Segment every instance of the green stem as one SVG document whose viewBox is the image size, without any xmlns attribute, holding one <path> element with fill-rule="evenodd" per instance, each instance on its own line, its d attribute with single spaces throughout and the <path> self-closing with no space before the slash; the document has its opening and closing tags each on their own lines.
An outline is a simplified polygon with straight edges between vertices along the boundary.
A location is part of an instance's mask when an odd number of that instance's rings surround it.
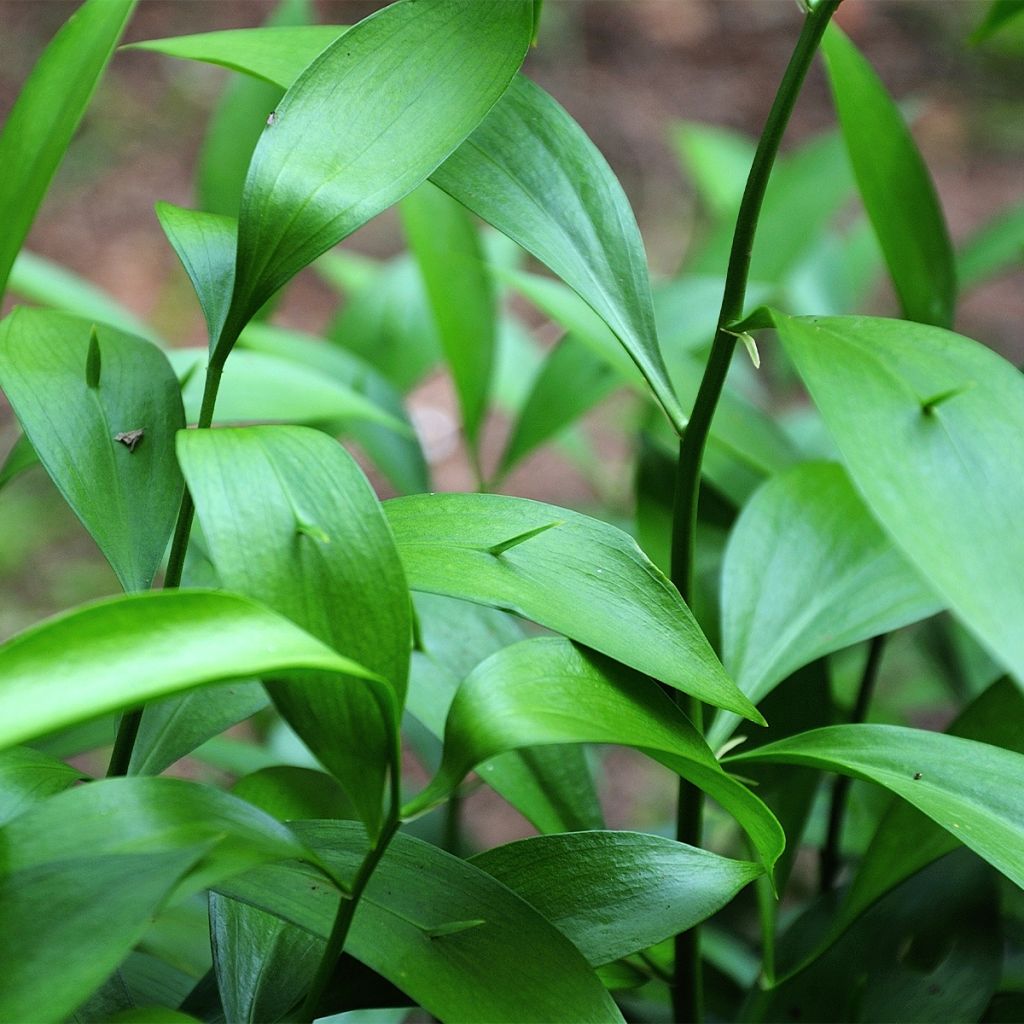
<svg viewBox="0 0 1024 1024">
<path fill-rule="evenodd" d="M 807 16 L 767 118 L 746 183 L 737 218 L 716 334 L 689 421 L 681 437 L 677 466 L 673 515 L 671 576 L 687 604 L 693 600 L 697 512 L 702 461 L 713 416 L 722 392 L 737 337 L 728 328 L 742 316 L 754 239 L 763 200 L 780 143 L 811 62 L 825 30 L 841 0 L 821 0 Z M 703 1019 L 699 934 L 693 929 L 676 937 L 673 1007 L 676 1022 L 695 1022 Z M 692 845 L 699 845 L 702 833 L 703 795 L 699 789 L 681 780 L 679 793 L 677 839 Z M 699 701 L 680 695 L 681 702 L 698 729 L 702 718 Z"/>
<path fill-rule="evenodd" d="M 851 780 L 848 776 L 838 775 L 833 781 L 826 839 L 821 851 L 819 866 L 819 890 L 823 895 L 833 888 L 840 869 L 841 859 L 841 840 Z M 850 721 L 855 724 L 864 723 L 876 685 L 884 647 L 885 634 L 872 638 Z"/>
<path fill-rule="evenodd" d="M 185 487 L 173 535 L 167 569 L 164 576 L 163 589 L 175 589 L 180 585 L 195 509 L 189 490 Z M 141 723 L 144 708 L 139 707 L 124 713 L 119 723 L 106 777 L 123 776 L 127 773 Z M 198 428 L 207 428 L 211 426 L 223 369 L 223 361 L 211 362 L 208 367 L 198 424 Z"/>
</svg>

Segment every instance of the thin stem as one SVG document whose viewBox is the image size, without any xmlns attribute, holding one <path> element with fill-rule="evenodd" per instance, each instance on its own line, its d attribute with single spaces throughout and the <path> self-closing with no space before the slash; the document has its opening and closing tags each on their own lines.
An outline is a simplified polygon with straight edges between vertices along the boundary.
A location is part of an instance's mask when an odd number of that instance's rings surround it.
<svg viewBox="0 0 1024 1024">
<path fill-rule="evenodd" d="M 737 338 L 728 328 L 742 316 L 757 223 L 770 176 L 785 129 L 811 62 L 825 30 L 841 0 L 821 0 L 806 17 L 797 42 L 774 99 L 752 163 L 737 217 L 717 331 L 689 421 L 681 437 L 676 475 L 673 517 L 671 571 L 672 579 L 687 604 L 693 601 L 697 511 L 702 461 L 713 416 L 723 388 Z M 699 1023 L 703 1018 L 702 976 L 698 930 L 693 929 L 676 937 L 673 997 L 674 1021 Z M 702 837 L 703 793 L 681 779 L 678 800 L 677 839 L 698 846 Z M 681 694 L 677 697 L 698 730 L 702 727 L 701 702 Z"/>
<path fill-rule="evenodd" d="M 841 859 L 840 846 L 849 792 L 852 780 L 846 776 L 839 775 L 833 780 L 827 832 L 819 863 L 819 890 L 823 895 L 833 888 L 840 869 Z M 872 638 L 850 721 L 856 725 L 865 721 L 872 696 L 875 689 L 884 648 L 885 634 Z"/>
<path fill-rule="evenodd" d="M 190 493 L 186 487 L 183 492 L 182 499 L 172 539 L 167 568 L 162 585 L 162 589 L 175 589 L 180 585 L 195 509 Z M 127 774 L 142 718 L 144 708 L 139 707 L 124 713 L 119 723 L 106 777 L 123 776 Z M 223 370 L 223 361 L 210 362 L 207 373 L 198 424 L 198 428 L 207 428 L 211 425 Z"/>
</svg>

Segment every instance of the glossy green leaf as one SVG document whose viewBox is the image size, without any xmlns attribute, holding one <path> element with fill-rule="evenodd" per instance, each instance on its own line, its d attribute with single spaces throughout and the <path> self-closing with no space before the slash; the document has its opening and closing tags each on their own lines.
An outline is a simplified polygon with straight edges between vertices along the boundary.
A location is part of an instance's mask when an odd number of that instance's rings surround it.
<svg viewBox="0 0 1024 1024">
<path fill-rule="evenodd" d="M 471 862 L 523 897 L 571 940 L 593 966 L 606 964 L 689 929 L 724 907 L 746 885 L 764 872 L 755 864 L 732 860 L 661 837 L 637 833 L 599 831 L 537 837 L 498 847 L 474 857 Z"/>
<path fill-rule="evenodd" d="M 38 802 L 67 789 L 83 778 L 83 773 L 47 754 L 25 747 L 16 747 L 0 752 L 0 825 L 4 824 Z"/>
<path fill-rule="evenodd" d="M 722 569 L 722 616 L 723 662 L 742 690 L 756 703 L 791 673 L 817 658 L 929 616 L 941 609 L 938 601 L 875 523 L 840 466 L 829 463 L 806 463 L 767 482 L 745 506 L 730 536 Z M 738 723 L 734 716 L 718 715 L 707 735 L 709 744 L 715 749 Z"/>
<path fill-rule="evenodd" d="M 483 871 L 436 848 L 400 833 L 396 836 L 369 883 L 349 935 L 346 950 L 401 989 L 433 1015 L 446 1022 L 619 1021 L 622 1017 L 582 956 L 564 936 L 525 901 Z M 282 865 L 262 868 L 231 880 L 218 887 L 225 892 L 326 938 L 337 908 L 337 893 L 307 872 Z M 351 822 L 307 822 L 294 825 L 303 842 L 319 852 L 340 877 L 353 877 L 365 853 L 365 834 Z"/>
<path fill-rule="evenodd" d="M 0 383 L 47 472 L 103 552 L 126 591 L 149 587 L 164 553 L 177 512 L 182 484 L 174 457 L 172 436 L 184 423 L 177 382 L 162 352 L 151 344 L 106 326 L 94 331 L 94 324 L 56 311 L 18 308 L 0 324 Z"/>
<path fill-rule="evenodd" d="M 1024 204 L 1019 204 L 1001 212 L 967 238 L 961 246 L 957 255 L 957 277 L 961 291 L 965 290 L 1005 271 L 1024 264 Z"/>
<path fill-rule="evenodd" d="M 236 783 L 232 790 L 234 794 L 282 821 L 327 818 L 353 818 L 351 805 L 336 779 L 320 771 L 291 765 L 274 765 L 245 776 Z"/>
<path fill-rule="evenodd" d="M 259 352 L 285 359 L 317 371 L 362 395 L 405 428 L 375 422 L 368 416 L 364 418 L 347 417 L 333 425 L 355 441 L 400 493 L 418 493 L 430 490 L 429 471 L 424 453 L 404 406 L 401 394 L 372 364 L 352 353 L 303 333 L 261 324 L 252 324 L 242 333 L 235 359 L 245 351 Z"/>
<path fill-rule="evenodd" d="M 100 323 L 105 323 L 124 331 L 155 342 L 160 340 L 152 329 L 102 289 L 53 261 L 23 249 L 18 254 L 11 271 L 8 283 L 11 292 L 34 303 L 60 310 Z"/>
<path fill-rule="evenodd" d="M 751 791 L 723 771 L 703 739 L 677 707 L 647 678 L 560 638 L 536 638 L 505 648 L 483 662 L 467 677 L 455 697 L 447 720 L 443 760 L 436 778 L 405 808 L 405 815 L 417 814 L 455 789 L 466 774 L 478 764 L 505 751 L 552 743 L 612 743 L 636 747 L 711 794 L 746 830 L 761 860 L 769 870 L 784 846 L 784 837 L 773 816 Z"/>
<path fill-rule="evenodd" d="M 134 7 L 134 0 L 86 0 L 58 32 L 36 63 L 8 115 L 0 137 L 0 221 L 4 226 L 0 243 L 0 293 L 2 297 L 13 262 L 26 237 L 40 203 L 84 113 Z"/>
<path fill-rule="evenodd" d="M 414 189 L 465 139 L 509 86 L 528 49 L 532 24 L 529 0 L 439 0 L 427 5 L 403 0 L 368 17 L 323 51 L 299 76 L 278 105 L 254 151 L 242 196 L 235 286 L 229 316 L 215 350 L 222 356 L 258 308 L 284 283 L 323 252 Z M 324 116 L 328 110 L 345 110 L 344 118 Z"/>
<path fill-rule="evenodd" d="M 395 499 L 384 504 L 411 587 L 507 609 L 572 638 L 680 690 L 760 722 L 760 716 L 725 673 L 678 592 L 628 535 L 612 526 L 568 510 L 523 499 L 485 494 L 438 494 Z"/>
<path fill-rule="evenodd" d="M 285 619 L 235 594 L 195 591 L 166 591 L 127 596 L 89 605 L 47 621 L 20 634 L 0 646 L 0 747 L 8 747 L 112 711 L 118 711 L 214 682 L 305 669 L 339 673 L 357 679 L 360 686 L 381 685 L 369 671 L 338 654 Z"/>
<path fill-rule="evenodd" d="M 1019 788 L 1013 784 L 1024 769 L 1024 754 L 955 736 L 896 726 L 859 724 L 828 727 L 801 734 L 728 759 L 730 764 L 769 762 L 803 765 L 875 782 L 912 804 L 1018 885 L 1024 885 L 1024 819 L 1020 814 Z"/>
<path fill-rule="evenodd" d="M 404 230 L 411 250 L 416 257 L 458 395 L 465 435 L 474 453 L 485 413 L 494 360 L 497 325 L 495 286 L 485 262 L 481 242 L 472 219 L 465 209 L 432 184 L 426 182 L 403 200 L 400 208 Z"/>
<path fill-rule="evenodd" d="M 982 20 L 969 38 L 972 43 L 984 42 L 1014 19 L 1024 13 L 1024 0 L 991 0 Z"/>
<path fill-rule="evenodd" d="M 827 29 L 822 46 L 838 115 L 864 205 L 880 243 L 906 319 L 946 327 L 952 326 L 957 289 L 953 253 L 947 229 L 931 177 L 900 112 L 871 66 L 834 24 Z"/>
<path fill-rule="evenodd" d="M 179 436 L 179 456 L 217 572 L 224 585 L 257 599 L 380 674 L 390 683 L 398 708 L 404 701 L 411 643 L 410 599 L 390 530 L 373 491 L 352 457 L 335 440 L 304 428 L 262 427 L 249 429 L 183 432 Z M 337 775 L 372 828 L 379 824 L 389 742 L 375 694 L 363 688 L 333 686 L 330 677 L 275 682 L 268 686 L 275 703 L 319 759 Z"/>
<path fill-rule="evenodd" d="M 0 467 L 0 488 L 2 488 L 12 480 L 31 467 L 38 464 L 38 456 L 25 434 L 19 434 Z"/>
<path fill-rule="evenodd" d="M 186 756 L 211 737 L 218 735 L 229 727 L 250 717 L 270 703 L 262 686 L 255 682 L 237 681 L 208 689 L 197 690 L 180 696 L 148 704 L 139 728 L 128 771 L 129 775 L 158 775 L 180 758 Z"/>
<path fill-rule="evenodd" d="M 807 386 L 841 452 L 852 479 L 872 513 L 927 582 L 996 657 L 1020 679 L 1024 681 L 1024 576 L 1016 570 L 1024 563 L 1024 536 L 1018 526 L 1024 497 L 1024 379 L 1012 365 L 978 343 L 940 329 L 898 321 L 869 318 L 790 318 L 774 315 L 785 348 Z"/>
<path fill-rule="evenodd" d="M 673 392 L 658 344 L 645 251 L 629 202 L 606 161 L 580 127 L 553 98 L 521 75 L 472 135 L 433 174 L 431 180 L 544 263 L 584 299 L 615 334 L 648 383 L 671 421 L 681 429 L 684 414 Z"/>
</svg>

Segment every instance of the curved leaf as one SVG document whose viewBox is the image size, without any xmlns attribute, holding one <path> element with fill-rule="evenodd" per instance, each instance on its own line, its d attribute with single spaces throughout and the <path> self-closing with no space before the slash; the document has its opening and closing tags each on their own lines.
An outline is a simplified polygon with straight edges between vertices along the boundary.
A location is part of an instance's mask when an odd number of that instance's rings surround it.
<svg viewBox="0 0 1024 1024">
<path fill-rule="evenodd" d="M 0 489 L 5 486 L 23 472 L 33 466 L 38 464 L 38 457 L 27 437 L 23 433 L 18 435 L 0 467 Z"/>
<path fill-rule="evenodd" d="M 211 683 L 304 669 L 337 673 L 357 679 L 360 686 L 383 686 L 374 674 L 338 654 L 284 618 L 244 598 L 221 592 L 185 591 L 154 591 L 95 603 L 53 618 L 20 634 L 0 646 L 0 748 L 8 747 L 109 712 L 122 710 Z"/>
<path fill-rule="evenodd" d="M 251 317 L 276 290 L 312 260 L 418 186 L 476 126 L 505 91 L 529 47 L 532 20 L 529 0 L 437 0 L 427 5 L 403 0 L 364 20 L 324 50 L 288 89 L 255 149 L 242 195 L 236 278 L 228 319 L 214 350 L 221 359 Z"/>
<path fill-rule="evenodd" d="M 16 747 L 0 752 L 0 825 L 4 824 L 25 811 L 33 805 L 73 786 L 84 777 L 81 772 L 49 755 L 27 747 Z"/>
<path fill-rule="evenodd" d="M 531 838 L 492 849 L 474 857 L 471 862 L 520 895 L 563 932 L 594 966 L 607 964 L 691 928 L 724 907 L 746 884 L 764 873 L 756 864 L 732 860 L 658 836 L 629 832 L 594 831 Z"/>
<path fill-rule="evenodd" d="M 821 44 L 838 114 L 863 203 L 880 242 L 905 318 L 946 328 L 952 325 L 957 288 L 953 253 L 949 235 L 931 177 L 900 112 L 869 64 L 837 26 L 830 25 Z"/>
<path fill-rule="evenodd" d="M 840 466 L 828 463 L 806 463 L 767 482 L 744 508 L 730 536 L 722 568 L 722 616 L 723 662 L 742 690 L 756 703 L 793 672 L 817 658 L 924 618 L 939 610 L 940 604 L 872 519 Z M 717 749 L 737 724 L 734 716 L 718 715 L 708 732 L 708 744 Z"/>
<path fill-rule="evenodd" d="M 568 510 L 523 499 L 485 494 L 436 494 L 395 499 L 384 504 L 411 587 L 507 609 L 573 638 L 669 685 L 758 722 L 764 721 L 725 673 L 678 592 L 628 535 L 609 525 Z"/>
<path fill-rule="evenodd" d="M 898 321 L 872 318 L 793 318 L 772 314 L 782 340 L 837 443 L 853 481 L 875 517 L 935 591 L 1019 681 L 1024 680 L 1024 575 L 1024 534 L 1019 527 L 1020 510 L 1024 507 L 1024 379 L 1017 369 L 981 344 L 940 329 Z"/>
<path fill-rule="evenodd" d="M 746 830 L 761 860 L 769 870 L 784 846 L 784 837 L 772 813 L 743 785 L 724 772 L 702 738 L 678 708 L 650 680 L 559 638 L 536 638 L 502 649 L 471 672 L 457 693 L 448 716 L 442 764 L 436 777 L 402 812 L 407 816 L 416 815 L 454 790 L 469 771 L 487 759 L 510 750 L 553 743 L 611 743 L 636 747 L 711 794 Z"/>
<path fill-rule="evenodd" d="M 185 424 L 177 381 L 163 353 L 154 345 L 105 325 L 98 329 L 88 321 L 50 310 L 18 308 L 0 324 L 0 383 L 47 472 L 106 557 L 126 591 L 149 587 L 163 556 L 180 503 L 182 480 L 174 458 L 172 436 Z"/>
<path fill-rule="evenodd" d="M 218 575 L 225 586 L 254 597 L 339 649 L 344 650 L 383 676 L 393 690 L 397 708 L 404 703 L 411 642 L 410 599 L 394 542 L 376 497 L 354 459 L 334 440 L 312 430 L 290 427 L 260 427 L 237 430 L 195 431 L 179 433 L 179 456 Z M 365 689 L 332 687 L 330 678 L 278 681 L 268 685 L 277 706 L 321 761 L 337 775 L 372 828 L 379 824 L 389 745 L 375 694 Z"/>
<path fill-rule="evenodd" d="M 0 293 L 2 297 L 9 273 L 51 180 L 84 113 L 134 7 L 134 0 L 86 0 L 58 32 L 33 68 L 7 118 L 0 136 L 0 222 L 5 226 L 0 237 Z"/>
<path fill-rule="evenodd" d="M 400 833 L 393 840 L 368 885 L 345 946 L 348 952 L 396 985 L 436 1017 L 452 1024 L 475 1022 L 621 1021 L 621 1015 L 587 963 L 570 942 L 524 900 L 481 870 L 430 845 Z M 264 867 L 224 883 L 219 890 L 284 918 L 324 938 L 329 934 L 337 908 L 337 893 L 307 872 L 282 865 Z M 359 826 L 344 822 L 302 822 L 294 826 L 302 841 L 319 853 L 341 878 L 354 876 L 365 853 L 367 839 Z"/>
<path fill-rule="evenodd" d="M 859 724 L 827 727 L 800 734 L 728 759 L 728 764 L 771 762 L 804 765 L 872 781 L 893 792 L 923 812 L 1019 886 L 1024 886 L 1024 818 L 1021 814 L 1019 788 L 1015 783 L 1024 773 L 1024 754 L 955 736 L 895 726 Z"/>
</svg>

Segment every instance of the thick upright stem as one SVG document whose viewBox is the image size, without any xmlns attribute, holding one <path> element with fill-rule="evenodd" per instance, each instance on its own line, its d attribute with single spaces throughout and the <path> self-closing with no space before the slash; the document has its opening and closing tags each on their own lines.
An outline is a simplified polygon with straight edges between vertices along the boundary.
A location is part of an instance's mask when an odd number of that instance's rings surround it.
<svg viewBox="0 0 1024 1024">
<path fill-rule="evenodd" d="M 185 487 L 173 535 L 167 569 L 164 576 L 163 589 L 174 589 L 180 585 L 195 509 L 189 490 Z M 107 777 L 124 776 L 127 772 L 141 723 L 143 708 L 136 708 L 124 713 L 119 724 L 107 773 Z M 200 414 L 197 426 L 202 429 L 211 426 L 223 369 L 223 362 L 211 362 L 208 368 Z"/>
<path fill-rule="evenodd" d="M 750 169 L 737 218 L 716 334 L 690 418 L 681 439 L 677 465 L 673 519 L 671 578 L 689 605 L 693 597 L 697 510 L 702 462 L 712 419 L 723 388 L 737 337 L 728 328 L 742 316 L 753 244 L 762 203 L 779 146 L 804 80 L 823 33 L 841 0 L 820 0 L 808 14 L 768 116 Z M 673 1002 L 674 1018 L 677 1022 L 697 1022 L 703 1018 L 699 937 L 694 929 L 676 938 Z M 702 835 L 703 795 L 700 790 L 681 780 L 679 793 L 677 839 L 698 846 Z M 701 727 L 700 703 L 692 698 L 683 698 L 684 706 L 697 728 Z"/>
</svg>

